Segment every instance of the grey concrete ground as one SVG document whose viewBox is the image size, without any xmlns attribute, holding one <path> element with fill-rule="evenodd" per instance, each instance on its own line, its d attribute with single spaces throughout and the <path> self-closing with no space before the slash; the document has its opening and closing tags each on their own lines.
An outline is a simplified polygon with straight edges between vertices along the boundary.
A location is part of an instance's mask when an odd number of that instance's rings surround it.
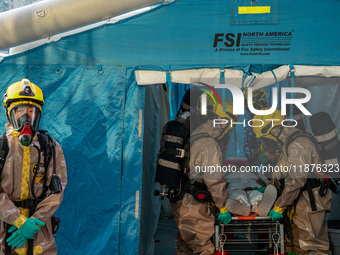
<svg viewBox="0 0 340 255">
<path fill-rule="evenodd" d="M 155 250 L 154 254 L 157 255 L 174 255 L 175 251 L 175 244 L 174 239 L 177 232 L 177 226 L 173 218 L 166 219 L 162 218 L 159 221 L 158 228 L 155 237 Z"/>
</svg>

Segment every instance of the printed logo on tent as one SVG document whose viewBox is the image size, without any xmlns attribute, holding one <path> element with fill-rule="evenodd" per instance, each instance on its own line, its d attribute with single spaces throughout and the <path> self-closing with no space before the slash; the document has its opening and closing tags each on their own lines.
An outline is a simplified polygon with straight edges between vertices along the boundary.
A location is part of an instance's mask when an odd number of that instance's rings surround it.
<svg viewBox="0 0 340 255">
<path fill-rule="evenodd" d="M 291 42 L 293 38 L 293 31 L 277 32 L 255 32 L 231 33 L 215 33 L 214 38 L 213 47 L 215 52 L 238 52 L 242 56 L 261 55 L 269 55 L 273 52 L 286 52 L 290 51 L 291 47 Z"/>
</svg>

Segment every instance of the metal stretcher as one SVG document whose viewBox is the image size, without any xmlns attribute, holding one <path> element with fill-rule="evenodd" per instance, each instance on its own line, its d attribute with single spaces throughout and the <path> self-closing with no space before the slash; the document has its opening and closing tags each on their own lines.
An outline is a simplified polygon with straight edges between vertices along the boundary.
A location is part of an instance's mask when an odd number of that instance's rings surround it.
<svg viewBox="0 0 340 255">
<path fill-rule="evenodd" d="M 224 224 L 220 223 L 215 225 L 214 243 L 215 245 L 216 251 L 222 252 L 231 252 L 231 254 L 239 254 L 234 252 L 256 252 L 260 251 L 264 252 L 268 252 L 268 254 L 284 254 L 284 226 L 278 221 L 272 221 L 270 216 L 261 217 L 256 214 L 252 214 L 249 216 L 234 216 L 229 224 Z"/>
</svg>

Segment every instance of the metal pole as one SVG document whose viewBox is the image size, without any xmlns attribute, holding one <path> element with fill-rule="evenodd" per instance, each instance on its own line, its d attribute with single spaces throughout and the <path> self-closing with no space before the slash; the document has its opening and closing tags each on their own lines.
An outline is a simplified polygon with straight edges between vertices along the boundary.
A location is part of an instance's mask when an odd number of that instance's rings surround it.
<svg viewBox="0 0 340 255">
<path fill-rule="evenodd" d="M 280 248 L 281 246 L 280 251 L 281 249 L 281 254 L 284 254 L 284 225 L 282 224 L 280 224 L 280 229 L 281 243 Z"/>
<path fill-rule="evenodd" d="M 219 225 L 217 224 L 215 224 L 215 251 L 219 251 Z"/>
</svg>

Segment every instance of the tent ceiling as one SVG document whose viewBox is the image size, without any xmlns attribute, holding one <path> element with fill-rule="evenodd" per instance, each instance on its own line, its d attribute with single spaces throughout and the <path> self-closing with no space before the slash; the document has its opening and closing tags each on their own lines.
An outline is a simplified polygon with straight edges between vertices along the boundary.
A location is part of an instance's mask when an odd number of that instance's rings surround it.
<svg viewBox="0 0 340 255">
<path fill-rule="evenodd" d="M 125 21 L 101 26 L 85 32 L 62 39 L 57 42 L 44 45 L 36 49 L 17 56 L 9 56 L 9 61 L 14 58 L 17 63 L 30 64 L 66 64 L 70 63 L 137 66 L 141 69 L 145 67 L 157 70 L 164 70 L 166 65 L 170 65 L 172 70 L 206 67 L 218 68 L 222 65 L 234 65 L 265 64 L 284 65 L 288 64 L 301 65 L 340 65 L 340 51 L 338 50 L 339 16 L 337 12 L 340 8 L 340 1 L 334 0 L 325 0 L 322 4 L 308 1 L 281 1 L 279 7 L 279 20 L 268 24 L 261 24 L 255 25 L 246 23 L 235 25 L 231 22 L 231 1 L 219 0 L 186 0 L 177 2 Z M 262 40 L 267 46 L 258 46 Z M 240 37 L 239 46 L 236 39 Z M 276 45 L 282 43 L 286 45 Z"/>
</svg>

